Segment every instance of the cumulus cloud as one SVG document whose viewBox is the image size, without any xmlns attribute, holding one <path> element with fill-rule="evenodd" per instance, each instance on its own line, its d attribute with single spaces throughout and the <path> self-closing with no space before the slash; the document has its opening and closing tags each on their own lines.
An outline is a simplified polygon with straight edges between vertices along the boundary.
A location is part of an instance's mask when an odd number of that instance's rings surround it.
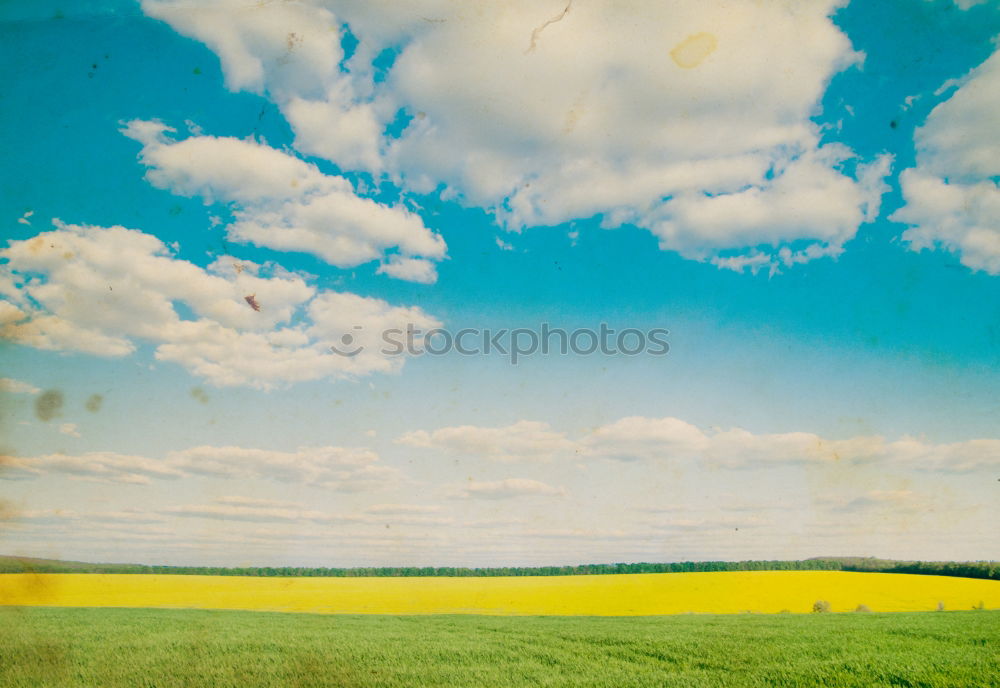
<svg viewBox="0 0 1000 688">
<path fill-rule="evenodd" d="M 255 141 L 224 137 L 192 136 L 177 142 L 166 135 L 175 131 L 158 122 L 135 120 L 128 123 L 122 132 L 143 144 L 139 159 L 149 168 L 146 177 L 153 185 L 186 196 L 201 196 L 206 203 L 223 202 L 232 204 L 234 220 L 227 228 L 227 237 L 234 242 L 249 243 L 281 251 L 308 252 L 337 267 L 351 267 L 383 257 L 390 248 L 401 252 L 388 258 L 379 271 L 394 278 L 430 284 L 437 280 L 433 261 L 445 257 L 445 242 L 425 227 L 420 217 L 401 206 L 389 206 L 358 196 L 350 182 L 342 177 L 322 174 L 314 165 Z"/>
<path fill-rule="evenodd" d="M 133 352 L 138 340 L 153 343 L 157 360 L 174 362 L 218 386 L 246 385 L 262 388 L 307 380 L 357 377 L 377 372 L 397 372 L 404 358 L 381 354 L 380 332 L 388 327 L 430 329 L 441 325 L 417 307 L 396 307 L 378 299 L 314 288 L 301 277 L 272 264 L 260 265 L 223 256 L 204 268 L 174 257 L 171 249 L 154 236 L 134 229 L 68 225 L 56 221 L 55 229 L 23 241 L 13 241 L 0 257 L 0 337 L 41 349 L 78 351 L 105 356 L 122 356 Z M 357 355 L 343 356 L 329 348 L 350 334 Z M 188 312 L 183 318 L 178 303 Z"/>
<path fill-rule="evenodd" d="M 1000 176 L 1000 120 L 996 115 L 1000 102 L 1000 50 L 969 74 L 950 98 L 933 109 L 924 125 L 916 131 L 917 166 L 901 172 L 900 181 L 906 204 L 889 218 L 911 226 L 902 235 L 912 250 L 940 248 L 957 254 L 963 265 L 993 275 L 1000 274 L 1000 187 L 996 181 Z"/>
<path fill-rule="evenodd" d="M 756 434 L 740 428 L 706 431 L 679 419 L 630 417 L 599 428 L 580 439 L 581 455 L 618 460 L 654 460 L 673 461 L 696 460 L 723 467 L 738 469 L 783 465 L 830 464 L 865 464 L 876 463 L 917 470 L 963 472 L 1000 465 L 1000 439 L 975 439 L 953 443 L 931 443 L 907 437 L 892 441 L 874 435 L 832 440 L 807 432 Z"/>
<path fill-rule="evenodd" d="M 495 481 L 478 481 L 470 480 L 458 487 L 454 495 L 465 498 L 500 499 L 509 499 L 521 497 L 564 497 L 568 493 L 564 488 L 551 486 L 547 484 L 533 479 L 512 478 Z"/>
<path fill-rule="evenodd" d="M 0 479 L 19 480 L 34 478 L 44 474 L 61 474 L 73 477 L 123 483 L 148 484 L 153 479 L 189 478 L 194 476 L 225 479 L 263 480 L 312 485 L 348 493 L 377 490 L 398 484 L 403 479 L 399 470 L 381 464 L 378 454 L 366 448 L 324 447 L 306 447 L 290 452 L 257 449 L 232 446 L 200 446 L 170 453 L 163 459 L 104 452 L 93 452 L 77 455 L 53 454 L 30 457 L 0 456 Z M 222 506 L 237 508 L 288 508 L 287 504 L 241 497 L 222 497 L 218 503 Z"/>
<path fill-rule="evenodd" d="M 152 479 L 174 479 L 183 477 L 186 473 L 163 461 L 135 455 L 120 454 L 112 452 L 90 452 L 79 455 L 59 454 L 49 454 L 31 457 L 0 456 L 0 479 L 15 480 L 32 478 L 44 474 L 61 474 L 76 478 L 128 484 L 149 484 Z"/>
<path fill-rule="evenodd" d="M 878 436 L 860 436 L 833 440 L 810 432 L 754 433 L 741 428 L 705 429 L 674 417 L 654 418 L 632 416 L 599 426 L 576 438 L 571 438 L 543 423 L 524 420 L 505 428 L 462 426 L 441 428 L 433 431 L 419 430 L 404 434 L 396 442 L 417 448 L 444 451 L 468 457 L 505 461 L 548 459 L 556 456 L 624 461 L 698 462 L 729 469 L 750 469 L 770 466 L 840 464 L 848 465 L 877 464 L 924 471 L 965 472 L 1000 466 L 1000 439 L 982 438 L 949 443 L 933 443 L 910 437 L 889 440 Z"/>
<path fill-rule="evenodd" d="M 426 0 L 401 5 L 384 1 L 319 0 L 264 4 L 248 10 L 238 1 L 143 0 L 143 10 L 218 53 L 229 89 L 263 93 L 277 104 L 292 127 L 299 151 L 331 160 L 343 169 L 364 171 L 419 193 L 439 191 L 493 211 L 510 230 L 602 215 L 608 227 L 630 222 L 656 233 L 663 248 L 732 269 L 786 266 L 838 253 L 862 223 L 876 215 L 890 159 L 860 162 L 843 146 L 820 144 L 818 128 L 812 121 L 831 76 L 862 59 L 829 17 L 841 0 L 793 4 L 672 0 L 645 4 L 524 0 L 480 3 L 473 10 L 461 3 Z M 343 50 L 344 25 L 358 41 L 350 54 Z"/>
<path fill-rule="evenodd" d="M 10 378 L 0 378 L 0 392 L 12 394 L 37 395 L 41 393 L 41 390 L 30 383 Z"/>
<path fill-rule="evenodd" d="M 397 443 L 413 447 L 442 450 L 457 455 L 486 458 L 499 461 L 544 460 L 559 452 L 572 449 L 573 445 L 563 434 L 555 431 L 546 423 L 523 420 L 506 427 L 492 428 L 469 426 L 446 427 L 431 432 L 419 430 L 405 434 L 398 439 Z"/>
<path fill-rule="evenodd" d="M 168 454 L 167 462 L 191 474 L 230 479 L 268 479 L 284 482 L 295 482 L 321 486 L 343 492 L 360 492 L 388 486 L 400 481 L 400 474 L 396 469 L 378 464 L 379 456 L 369 449 L 333 447 L 301 448 L 294 452 L 287 452 L 235 447 L 202 446 Z M 250 506 L 231 503 L 227 506 Z"/>
</svg>

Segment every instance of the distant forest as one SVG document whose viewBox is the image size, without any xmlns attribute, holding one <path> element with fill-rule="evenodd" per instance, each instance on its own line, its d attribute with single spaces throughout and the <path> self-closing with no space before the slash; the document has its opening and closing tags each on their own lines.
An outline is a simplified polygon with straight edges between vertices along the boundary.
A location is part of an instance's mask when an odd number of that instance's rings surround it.
<svg viewBox="0 0 1000 688">
<path fill-rule="evenodd" d="M 0 557 L 0 573 L 102 573 L 210 575 L 273 577 L 454 577 L 539 576 L 738 571 L 793 571 L 816 570 L 922 574 L 1000 580 L 1000 562 L 989 561 L 969 562 L 928 562 L 887 560 L 871 558 L 836 557 L 786 561 L 770 560 L 685 562 L 592 564 L 565 566 L 470 568 L 456 567 L 365 567 L 343 568 L 315 567 L 220 567 L 141 565 L 137 564 L 102 564 L 16 557 Z"/>
</svg>

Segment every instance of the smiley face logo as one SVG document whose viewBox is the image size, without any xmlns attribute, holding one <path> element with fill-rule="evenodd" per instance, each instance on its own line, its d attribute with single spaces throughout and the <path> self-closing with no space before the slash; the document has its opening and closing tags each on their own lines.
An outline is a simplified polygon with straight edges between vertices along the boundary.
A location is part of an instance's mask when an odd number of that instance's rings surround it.
<svg viewBox="0 0 1000 688">
<path fill-rule="evenodd" d="M 329 347 L 331 351 L 339 355 L 349 357 L 354 357 L 364 349 L 364 345 L 356 344 L 354 335 L 350 333 L 344 333 L 340 339 L 340 344 L 334 344 Z M 354 326 L 354 330 L 361 330 L 362 326 Z"/>
</svg>

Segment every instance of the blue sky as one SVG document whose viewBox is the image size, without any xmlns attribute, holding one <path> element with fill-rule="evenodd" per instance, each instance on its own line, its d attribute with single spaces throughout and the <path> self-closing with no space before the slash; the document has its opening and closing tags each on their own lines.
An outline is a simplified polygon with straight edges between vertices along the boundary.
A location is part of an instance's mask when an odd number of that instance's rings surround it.
<svg viewBox="0 0 1000 688">
<path fill-rule="evenodd" d="M 14 278 L 5 299 L 20 311 L 3 328 L 3 450 L 10 455 L 0 494 L 21 515 L 0 533 L 12 553 L 187 563 L 448 563 L 452 546 L 488 537 L 496 546 L 468 549 L 471 564 L 858 554 L 923 558 L 996 558 L 999 542 L 986 526 L 996 515 L 1000 254 L 995 213 L 998 171 L 983 162 L 997 139 L 994 51 L 1000 16 L 992 3 L 854 1 L 842 7 L 741 6 L 723 24 L 713 2 L 696 11 L 669 2 L 645 19 L 663 35 L 663 46 L 598 2 L 532 33 L 564 5 L 491 7 L 472 16 L 448 2 L 428 2 L 414 20 L 386 7 L 328 3 L 211 3 L 200 13 L 181 3 L 5 3 L 0 10 L 4 77 L 0 211 L 10 249 L 0 265 Z M 448 328 L 666 327 L 669 356 L 533 356 L 514 366 L 500 356 L 372 359 L 349 375 L 324 347 L 352 325 L 404 317 L 392 309 L 413 309 Z M 264 313 L 279 300 L 291 315 L 248 325 L 249 305 L 185 295 L 178 282 L 193 274 L 210 290 L 240 289 L 242 277 L 210 268 L 219 260 L 261 265 Z M 126 227 L 163 242 L 155 280 L 120 242 L 101 228 Z M 284 328 L 311 332 L 309 345 L 269 345 L 261 372 L 243 362 L 245 341 Z M 73 297 L 103 279 L 147 296 L 162 323 L 136 303 Z M 76 246 L 59 266 L 36 257 L 27 242 L 50 231 Z M 966 199 L 954 206 L 899 180 L 902 171 Z M 257 192 L 285 165 L 307 189 Z M 45 389 L 65 397 L 58 416 L 43 421 L 34 410 Z M 356 295 L 331 307 L 328 326 L 306 304 L 329 293 Z M 289 233 L 320 201 L 329 202 L 332 219 Z M 163 123 L 169 130 L 122 135 L 129 122 Z M 302 448 L 327 449 L 322 480 Z M 367 260 L 327 242 L 350 233 Z M 198 472 L 209 448 L 226 471 Z M 794 513 L 775 518 L 773 495 L 793 503 Z M 267 453 L 252 472 L 237 449 Z M 751 534 L 734 543 L 729 526 L 742 518 Z M 403 535 L 377 532 L 392 512 Z M 210 335 L 233 343 L 204 354 Z M 83 407 L 94 393 L 103 397 L 97 413 Z M 84 344 L 92 334 L 126 344 Z M 202 328 L 179 336 L 176 319 Z M 300 466 L 293 480 L 275 467 Z"/>
</svg>

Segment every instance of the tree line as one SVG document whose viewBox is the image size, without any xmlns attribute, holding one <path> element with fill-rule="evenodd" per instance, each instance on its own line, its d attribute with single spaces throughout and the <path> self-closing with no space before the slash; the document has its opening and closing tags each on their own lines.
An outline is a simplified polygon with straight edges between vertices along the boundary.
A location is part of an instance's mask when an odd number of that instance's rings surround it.
<svg viewBox="0 0 1000 688">
<path fill-rule="evenodd" d="M 360 567 L 342 568 L 320 567 L 224 567 L 121 564 L 95 564 L 9 557 L 0 557 L 0 573 L 30 572 L 45 573 L 109 573 L 281 577 L 478 577 L 594 575 L 739 571 L 853 571 L 939 575 L 1000 580 L 1000 562 L 920 562 L 859 558 L 821 558 L 802 560 L 764 560 L 655 563 L 624 563 L 529 567 Z"/>
</svg>

